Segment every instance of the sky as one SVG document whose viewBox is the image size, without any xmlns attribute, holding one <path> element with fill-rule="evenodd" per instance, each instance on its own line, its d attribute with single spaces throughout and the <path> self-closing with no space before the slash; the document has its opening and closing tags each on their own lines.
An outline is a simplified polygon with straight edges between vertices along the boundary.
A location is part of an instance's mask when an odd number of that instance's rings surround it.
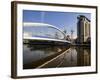
<svg viewBox="0 0 100 80">
<path fill-rule="evenodd" d="M 91 19 L 91 14 L 89 13 L 82 13 L 78 12 L 80 13 L 70 12 L 62 12 L 48 11 L 41 11 L 27 10 L 23 10 L 23 22 L 34 22 L 45 23 L 56 26 L 57 27 L 61 30 L 63 31 L 66 30 L 66 34 L 69 35 L 71 34 L 71 30 L 75 31 L 74 32 L 73 35 L 75 39 L 77 36 L 77 18 L 79 15 L 83 15 L 86 16 L 90 21 Z"/>
</svg>

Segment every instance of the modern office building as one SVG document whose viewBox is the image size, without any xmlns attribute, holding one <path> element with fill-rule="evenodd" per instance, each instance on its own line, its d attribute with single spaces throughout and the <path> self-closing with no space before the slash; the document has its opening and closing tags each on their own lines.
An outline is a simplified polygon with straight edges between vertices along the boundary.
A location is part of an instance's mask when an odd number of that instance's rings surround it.
<svg viewBox="0 0 100 80">
<path fill-rule="evenodd" d="M 78 40 L 77 38 L 78 43 L 81 43 L 88 42 L 88 39 L 89 41 L 91 37 L 90 34 L 90 23 L 91 23 L 89 19 L 83 15 L 81 15 L 76 18 L 78 19 L 77 26 L 77 34 Z"/>
</svg>

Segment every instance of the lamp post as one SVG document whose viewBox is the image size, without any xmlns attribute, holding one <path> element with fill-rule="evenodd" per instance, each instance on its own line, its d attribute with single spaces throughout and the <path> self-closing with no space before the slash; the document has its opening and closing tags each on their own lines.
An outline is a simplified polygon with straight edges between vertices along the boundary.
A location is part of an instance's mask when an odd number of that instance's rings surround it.
<svg viewBox="0 0 100 80">
<path fill-rule="evenodd" d="M 71 42 L 73 45 L 73 35 L 74 31 L 72 29 L 71 31 Z"/>
</svg>

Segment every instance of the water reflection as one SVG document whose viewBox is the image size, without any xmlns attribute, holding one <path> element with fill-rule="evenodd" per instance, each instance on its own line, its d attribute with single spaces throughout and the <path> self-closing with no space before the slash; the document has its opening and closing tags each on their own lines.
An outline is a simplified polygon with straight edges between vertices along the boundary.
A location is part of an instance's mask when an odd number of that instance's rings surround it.
<svg viewBox="0 0 100 80">
<path fill-rule="evenodd" d="M 60 55 L 54 60 L 44 66 L 40 66 L 44 68 L 53 67 L 51 68 L 56 67 L 68 67 L 81 66 L 90 66 L 90 48 L 86 47 L 72 47 L 70 48 Z"/>
<path fill-rule="evenodd" d="M 88 47 L 72 47 L 68 48 L 70 47 L 61 46 L 57 46 L 43 45 L 30 45 L 26 44 L 28 45 L 24 45 L 23 54 L 23 68 L 25 69 L 38 68 L 36 67 L 41 68 L 48 68 L 63 67 L 67 67 L 82 66 L 90 66 L 91 62 L 90 59 L 91 61 L 90 57 L 91 59 L 90 48 Z"/>
<path fill-rule="evenodd" d="M 77 57 L 77 61 L 78 59 L 77 64 L 79 66 L 85 66 L 83 65 L 88 66 L 92 63 L 91 62 L 90 60 L 91 56 L 90 52 L 91 54 L 90 49 L 91 48 L 85 47 L 81 47 L 83 48 L 77 47 L 76 49 L 78 54 Z"/>
</svg>

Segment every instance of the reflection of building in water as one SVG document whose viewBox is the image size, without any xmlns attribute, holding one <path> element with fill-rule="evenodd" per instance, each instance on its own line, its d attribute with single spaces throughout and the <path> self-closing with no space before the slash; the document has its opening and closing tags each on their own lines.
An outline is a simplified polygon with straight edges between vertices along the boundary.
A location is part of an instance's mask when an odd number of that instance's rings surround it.
<svg viewBox="0 0 100 80">
<path fill-rule="evenodd" d="M 71 48 L 70 51 L 70 60 L 71 66 L 77 66 L 77 52 L 75 48 Z"/>
<path fill-rule="evenodd" d="M 89 61 L 90 58 L 90 54 L 89 56 L 88 50 L 84 50 L 84 65 L 89 65 L 90 63 L 90 59 Z"/>
<path fill-rule="evenodd" d="M 89 19 L 82 15 L 81 15 L 77 17 L 78 20 L 77 25 L 77 30 L 78 42 L 81 43 L 88 42 L 86 41 L 90 40 L 90 20 Z"/>
<path fill-rule="evenodd" d="M 80 66 L 90 66 L 91 62 L 90 59 L 91 61 L 90 56 L 91 56 L 90 51 L 89 49 L 81 48 L 77 48 L 77 53 L 78 51 L 77 56 L 77 65 Z"/>
</svg>

